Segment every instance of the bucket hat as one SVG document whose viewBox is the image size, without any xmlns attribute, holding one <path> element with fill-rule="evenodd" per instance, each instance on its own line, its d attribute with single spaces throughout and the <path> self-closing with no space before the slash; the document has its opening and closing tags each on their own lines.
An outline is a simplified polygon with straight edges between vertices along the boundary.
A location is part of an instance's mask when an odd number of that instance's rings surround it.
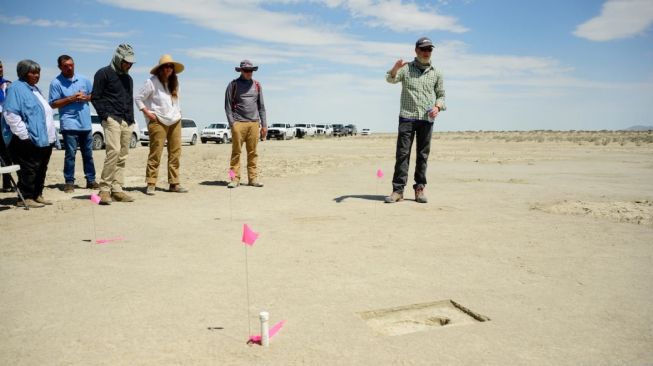
<svg viewBox="0 0 653 366">
<path fill-rule="evenodd" d="M 258 70 L 258 66 L 254 66 L 252 62 L 250 60 L 244 59 L 246 60 L 241 61 L 239 67 L 235 67 L 235 69 L 237 72 L 241 72 L 243 70 L 247 70 L 256 71 Z"/>
</svg>

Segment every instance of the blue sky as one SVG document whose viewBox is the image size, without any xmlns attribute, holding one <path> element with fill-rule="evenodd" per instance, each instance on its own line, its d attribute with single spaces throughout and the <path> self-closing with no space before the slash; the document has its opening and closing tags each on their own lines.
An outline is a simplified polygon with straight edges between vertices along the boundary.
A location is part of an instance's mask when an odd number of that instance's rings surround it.
<svg viewBox="0 0 653 366">
<path fill-rule="evenodd" d="M 74 57 L 77 72 L 92 79 L 96 70 L 108 64 L 116 45 L 125 42 L 135 47 L 137 62 L 131 73 L 138 90 L 161 55 L 167 52 L 187 67 L 180 76 L 182 112 L 202 125 L 225 120 L 223 103 L 227 82 L 238 76 L 233 67 L 246 57 L 261 67 L 254 77 L 262 83 L 270 123 L 279 122 L 351 123 L 377 131 L 396 131 L 400 86 L 385 83 L 384 75 L 397 59 L 413 60 L 415 39 L 426 34 L 437 44 L 432 60 L 444 74 L 448 109 L 436 120 L 437 130 L 593 130 L 626 128 L 633 125 L 653 125 L 650 106 L 653 101 L 653 0 L 568 1 L 472 0 L 411 1 L 389 0 L 176 0 L 63 0 L 59 1 L 6 2 L 0 15 L 0 57 L 5 67 L 5 78 L 16 79 L 15 66 L 20 59 L 31 58 L 43 66 L 39 86 L 47 93 L 49 82 L 57 75 L 56 58 L 63 53 Z"/>
</svg>

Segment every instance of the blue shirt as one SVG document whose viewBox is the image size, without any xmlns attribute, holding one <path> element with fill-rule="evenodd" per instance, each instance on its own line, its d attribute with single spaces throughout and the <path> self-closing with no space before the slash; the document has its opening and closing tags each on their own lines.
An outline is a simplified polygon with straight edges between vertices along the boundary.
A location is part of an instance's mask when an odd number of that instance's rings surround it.
<svg viewBox="0 0 653 366">
<path fill-rule="evenodd" d="M 91 123 L 90 107 L 88 102 L 73 102 L 59 108 L 60 129 L 63 131 L 71 130 L 78 131 L 88 131 L 92 130 Z M 50 83 L 49 98 L 48 102 L 51 104 L 55 101 L 64 98 L 69 97 L 81 91 L 86 95 L 92 93 L 92 84 L 86 77 L 79 75 L 74 75 L 72 79 L 69 79 L 60 74 Z"/>
<path fill-rule="evenodd" d="M 32 142 L 39 147 L 45 147 L 49 146 L 48 130 L 46 124 L 45 110 L 42 104 L 34 94 L 33 90 L 37 90 L 40 94 L 40 89 L 31 86 L 26 82 L 19 80 L 11 84 L 7 90 L 6 97 L 3 107 L 3 112 L 10 112 L 14 114 L 19 115 L 25 124 Z"/>
</svg>

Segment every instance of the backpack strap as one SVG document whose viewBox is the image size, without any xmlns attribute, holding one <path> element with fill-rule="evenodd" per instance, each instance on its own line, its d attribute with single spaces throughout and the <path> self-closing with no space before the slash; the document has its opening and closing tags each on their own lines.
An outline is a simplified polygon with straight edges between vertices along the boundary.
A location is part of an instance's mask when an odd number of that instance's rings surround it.
<svg viewBox="0 0 653 366">
<path fill-rule="evenodd" d="M 236 100 L 237 94 L 237 79 L 233 79 L 231 83 L 231 105 L 232 111 L 235 111 L 237 104 Z M 254 82 L 257 93 L 260 97 L 261 90 L 261 87 L 259 82 L 255 80 L 252 79 L 253 83 Z M 259 99 L 257 97 L 257 104 Z"/>
</svg>

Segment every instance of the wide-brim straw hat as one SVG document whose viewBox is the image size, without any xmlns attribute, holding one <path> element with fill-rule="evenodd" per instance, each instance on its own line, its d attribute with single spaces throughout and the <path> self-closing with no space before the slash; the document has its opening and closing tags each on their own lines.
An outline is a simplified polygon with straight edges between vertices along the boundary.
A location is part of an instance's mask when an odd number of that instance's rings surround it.
<svg viewBox="0 0 653 366">
<path fill-rule="evenodd" d="M 158 69 L 163 65 L 166 64 L 173 64 L 174 66 L 174 70 L 176 74 L 182 73 L 184 69 L 184 65 L 178 62 L 174 61 L 171 55 L 167 54 L 160 56 L 159 63 L 152 68 L 150 72 L 150 74 L 156 74 Z"/>
</svg>

